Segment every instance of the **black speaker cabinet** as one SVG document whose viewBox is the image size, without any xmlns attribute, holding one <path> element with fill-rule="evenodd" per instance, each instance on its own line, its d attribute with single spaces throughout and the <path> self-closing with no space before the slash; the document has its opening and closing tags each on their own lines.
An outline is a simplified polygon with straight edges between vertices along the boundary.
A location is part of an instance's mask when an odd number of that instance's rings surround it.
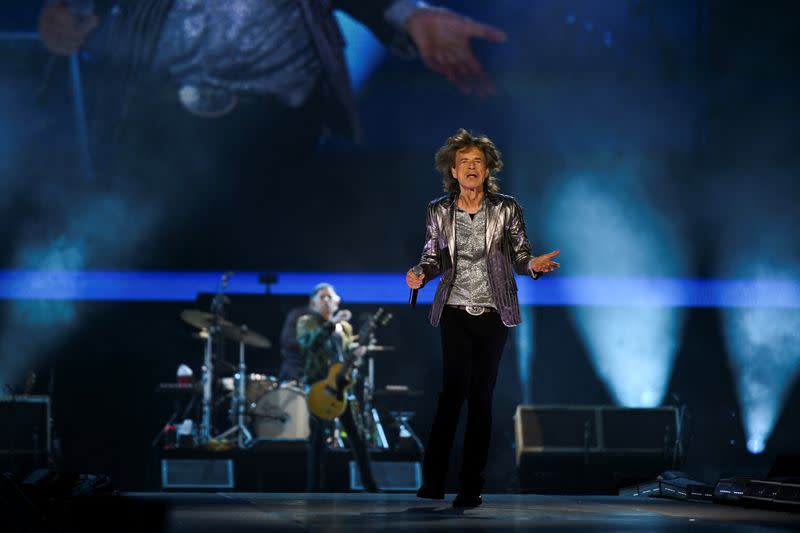
<svg viewBox="0 0 800 533">
<path fill-rule="evenodd" d="M 21 477 L 25 477 L 36 468 L 46 467 L 51 450 L 50 400 L 48 396 L 18 395 L 20 396 L 0 396 L 0 472 L 9 471 Z"/>
<path fill-rule="evenodd" d="M 680 429 L 677 409 L 673 407 L 643 408 L 626 408 L 610 406 L 518 405 L 514 418 L 517 465 L 521 489 L 545 487 L 547 492 L 575 492 L 576 487 L 590 488 L 589 492 L 614 492 L 620 484 L 631 484 L 632 480 L 651 479 L 661 472 L 678 466 Z M 598 491 L 590 490 L 595 485 Z"/>
</svg>

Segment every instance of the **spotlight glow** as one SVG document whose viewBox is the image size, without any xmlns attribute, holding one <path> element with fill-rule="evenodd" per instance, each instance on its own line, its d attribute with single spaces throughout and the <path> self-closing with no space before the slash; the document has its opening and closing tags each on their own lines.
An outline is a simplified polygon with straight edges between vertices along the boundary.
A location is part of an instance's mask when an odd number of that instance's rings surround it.
<svg viewBox="0 0 800 533">
<path fill-rule="evenodd" d="M 790 386 L 800 370 L 800 310 L 756 308 L 752 309 L 730 308 L 725 310 L 724 317 L 726 329 L 725 333 L 732 369 L 735 376 L 748 450 L 752 453 L 762 453 L 776 423 Z"/>
<path fill-rule="evenodd" d="M 629 169 L 622 169 L 612 176 L 577 175 L 566 177 L 548 199 L 548 211 L 542 218 L 548 241 L 562 250 L 563 266 L 561 275 L 665 277 L 683 274 L 686 269 L 684 248 L 675 229 L 675 221 L 663 218 L 648 204 L 647 197 L 639 187 L 641 177 Z M 581 306 L 573 308 L 573 318 L 587 347 L 595 369 L 617 404 L 633 407 L 652 407 L 661 403 L 666 392 L 678 343 L 682 320 L 682 311 L 675 307 L 654 306 L 646 301 L 622 302 L 612 307 Z M 686 297 L 680 284 L 666 284 L 659 288 L 661 300 L 684 301 Z"/>
<path fill-rule="evenodd" d="M 531 306 L 527 305 L 520 305 L 521 320 L 521 324 L 517 327 L 513 329 L 513 333 L 516 346 L 517 363 L 518 373 L 522 394 L 522 402 L 526 404 L 532 403 L 530 384 L 531 382 L 531 370 L 533 363 L 534 354 L 533 349 L 533 311 Z"/>
<path fill-rule="evenodd" d="M 63 339 L 77 321 L 79 314 L 75 301 L 84 289 L 80 272 L 87 267 L 91 259 L 103 257 L 121 257 L 135 253 L 137 241 L 144 236 L 155 220 L 151 212 L 142 207 L 136 207 L 119 194 L 94 194 L 89 199 L 74 198 L 72 202 L 61 206 L 65 211 L 55 209 L 51 220 L 43 221 L 43 226 L 52 232 L 50 239 L 30 240 L 17 251 L 15 262 L 21 269 L 35 269 L 36 275 L 26 277 L 27 284 L 19 288 L 21 298 L 12 300 L 6 310 L 5 319 L 0 325 L 0 384 L 16 384 L 27 369 L 36 369 L 52 347 Z M 60 298 L 42 299 L 36 295 L 57 293 Z"/>
<path fill-rule="evenodd" d="M 780 414 L 790 389 L 800 374 L 800 310 L 796 307 L 770 307 L 758 306 L 754 303 L 751 307 L 726 308 L 723 313 L 724 332 L 732 373 L 735 379 L 742 421 L 748 451 L 756 454 L 764 451 Z M 747 212 L 746 208 L 733 210 L 739 219 L 748 223 L 743 227 L 728 223 L 722 241 L 724 245 L 719 267 L 720 275 L 751 278 L 757 287 L 768 279 L 772 282 L 796 279 L 800 274 L 800 250 L 797 246 L 796 222 L 772 221 L 767 228 L 760 218 Z M 764 199 L 756 205 L 781 205 L 777 200 Z M 745 247 L 741 243 L 753 243 Z"/>
</svg>

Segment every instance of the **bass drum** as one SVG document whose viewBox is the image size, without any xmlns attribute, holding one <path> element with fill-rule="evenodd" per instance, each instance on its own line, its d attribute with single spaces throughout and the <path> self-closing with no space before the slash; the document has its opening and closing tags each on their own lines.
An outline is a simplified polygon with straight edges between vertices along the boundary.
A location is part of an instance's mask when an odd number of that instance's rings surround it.
<svg viewBox="0 0 800 533">
<path fill-rule="evenodd" d="M 301 440 L 308 439 L 310 433 L 309 424 L 309 413 L 303 389 L 292 384 L 283 384 L 278 387 L 265 393 L 252 403 L 250 412 L 253 418 L 253 430 L 255 438 L 275 440 Z"/>
</svg>

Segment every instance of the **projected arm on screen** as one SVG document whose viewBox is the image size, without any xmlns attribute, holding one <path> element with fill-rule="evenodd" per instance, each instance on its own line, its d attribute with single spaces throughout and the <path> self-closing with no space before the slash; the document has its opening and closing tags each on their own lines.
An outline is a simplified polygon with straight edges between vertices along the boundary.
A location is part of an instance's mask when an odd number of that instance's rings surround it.
<svg viewBox="0 0 800 533">
<path fill-rule="evenodd" d="M 494 87 L 481 64 L 474 56 L 469 41 L 474 38 L 496 43 L 506 42 L 507 36 L 502 30 L 476 21 L 443 8 L 426 6 L 415 10 L 407 19 L 405 28 L 419 51 L 423 63 L 431 70 L 443 76 L 465 94 L 474 93 L 482 97 L 494 93 Z"/>
</svg>

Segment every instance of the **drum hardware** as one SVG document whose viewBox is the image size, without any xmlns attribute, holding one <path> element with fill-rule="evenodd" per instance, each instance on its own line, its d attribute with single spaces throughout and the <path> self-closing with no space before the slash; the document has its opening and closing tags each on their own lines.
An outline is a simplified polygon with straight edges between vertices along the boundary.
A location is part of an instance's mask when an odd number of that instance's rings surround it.
<svg viewBox="0 0 800 533">
<path fill-rule="evenodd" d="M 193 310 L 182 311 L 181 316 L 183 320 L 200 329 L 206 329 L 208 333 L 205 343 L 202 382 L 203 387 L 201 424 L 198 438 L 199 444 L 204 445 L 210 441 L 213 429 L 212 427 L 214 367 L 213 343 L 216 339 L 221 356 L 222 339 L 220 333 L 224 327 L 231 327 L 232 323 L 224 319 L 224 305 L 230 301 L 224 293 L 232 272 L 227 272 L 222 275 L 215 295 L 210 306 L 211 315 Z"/>
<path fill-rule="evenodd" d="M 191 421 L 190 414 L 194 408 L 197 397 L 198 387 L 193 383 L 159 383 L 156 389 L 157 392 L 189 393 L 190 397 L 185 407 L 178 405 L 162 428 L 152 441 L 151 447 L 155 448 L 163 439 L 165 443 L 165 447 L 173 448 L 177 446 L 186 446 L 192 440 L 189 434 L 188 440 L 182 431 L 188 421 L 191 432 Z M 179 436 L 185 438 L 179 439 Z"/>
<path fill-rule="evenodd" d="M 233 396 L 236 414 L 237 412 L 236 424 L 218 436 L 217 439 L 224 439 L 233 434 L 237 434 L 237 443 L 240 448 L 249 447 L 253 442 L 253 437 L 245 423 L 246 400 L 246 392 L 247 376 L 245 358 L 245 340 L 247 337 L 247 326 L 242 324 L 239 339 L 239 366 L 237 375 L 235 377 L 237 380 L 237 386 Z"/>
<path fill-rule="evenodd" d="M 390 411 L 389 413 L 394 422 L 393 425 L 398 428 L 399 431 L 397 447 L 401 447 L 403 439 L 411 439 L 420 454 L 424 454 L 424 446 L 421 440 L 414 430 L 410 423 L 411 419 L 415 416 L 415 412 L 411 411 Z"/>
<path fill-rule="evenodd" d="M 236 372 L 236 379 L 232 396 L 236 416 L 233 426 L 218 436 L 215 440 L 224 439 L 236 432 L 238 446 L 245 447 L 252 443 L 253 437 L 245 423 L 247 408 L 246 392 L 247 380 L 245 357 L 245 346 L 265 349 L 271 347 L 271 342 L 265 337 L 248 329 L 246 325 L 239 326 L 224 318 L 224 306 L 231 301 L 224 294 L 232 272 L 226 272 L 222 276 L 217 292 L 212 300 L 210 312 L 189 309 L 182 311 L 180 315 L 182 320 L 200 330 L 199 337 L 205 341 L 202 380 L 202 411 L 200 428 L 198 438 L 198 444 L 205 445 L 211 441 L 213 432 L 212 419 L 215 405 L 213 388 L 215 371 L 215 363 L 226 365 Z M 239 363 L 238 367 L 229 363 L 222 358 L 222 342 L 224 338 L 239 343 Z M 218 344 L 215 358 L 214 343 Z"/>
</svg>

